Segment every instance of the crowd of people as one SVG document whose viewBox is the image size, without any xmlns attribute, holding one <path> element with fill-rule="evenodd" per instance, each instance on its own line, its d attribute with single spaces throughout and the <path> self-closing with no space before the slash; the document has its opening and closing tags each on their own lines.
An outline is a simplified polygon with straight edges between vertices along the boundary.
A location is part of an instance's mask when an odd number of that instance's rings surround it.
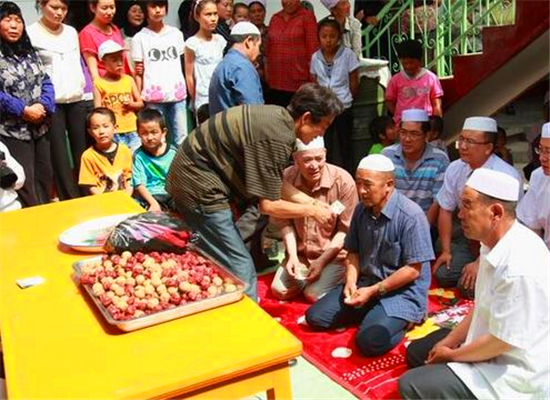
<svg viewBox="0 0 550 400">
<path fill-rule="evenodd" d="M 442 330 L 410 346 L 407 358 L 413 369 L 399 383 L 404 398 L 487 397 L 548 396 L 548 363 L 540 355 L 548 353 L 548 272 L 550 240 L 550 123 L 545 124 L 535 148 L 536 158 L 528 193 L 503 143 L 496 121 L 488 116 L 467 117 L 456 143 L 460 158 L 451 162 L 443 139 L 443 91 L 436 75 L 422 67 L 422 44 L 413 40 L 403 41 L 397 48 L 402 71 L 391 78 L 385 96 L 388 115 L 377 116 L 368 127 L 376 142 L 357 166 L 352 161 L 353 102 L 359 85 L 358 67 L 361 54 L 361 23 L 379 23 L 365 8 L 352 17 L 349 0 L 321 0 L 331 14 L 320 21 L 298 0 L 281 0 L 282 9 L 265 25 L 266 1 L 185 0 L 180 8 L 181 30 L 167 24 L 168 0 L 88 0 L 92 19 L 79 31 L 64 22 L 71 6 L 70 0 L 36 0 L 41 19 L 27 27 L 19 8 L 14 2 L 0 1 L 0 151 L 4 153 L 0 210 L 5 211 L 88 195 L 124 190 L 150 211 L 176 211 L 199 234 L 201 246 L 248 284 L 247 295 L 257 300 L 256 271 L 261 255 L 254 249 L 268 224 L 279 233 L 287 255 L 275 274 L 271 294 L 285 301 L 302 293 L 312 304 L 305 316 L 312 329 L 328 330 L 351 324 L 360 324 L 355 343 L 365 356 L 380 356 L 400 343 L 407 329 L 426 319 L 428 290 L 432 276 L 440 287 L 459 289 L 463 296 L 476 300 L 475 310 L 452 332 Z M 475 373 L 488 377 L 482 383 Z"/>
</svg>

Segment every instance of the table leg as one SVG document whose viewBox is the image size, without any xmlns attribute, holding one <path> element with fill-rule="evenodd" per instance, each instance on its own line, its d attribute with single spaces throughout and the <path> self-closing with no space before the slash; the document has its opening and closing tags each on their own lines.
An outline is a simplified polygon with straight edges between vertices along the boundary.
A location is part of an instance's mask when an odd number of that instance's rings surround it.
<svg viewBox="0 0 550 400">
<path fill-rule="evenodd" d="M 288 400 L 292 399 L 292 392 L 291 385 L 290 370 L 288 366 L 285 367 L 272 372 L 273 386 L 272 388 L 267 390 L 267 400 Z"/>
</svg>

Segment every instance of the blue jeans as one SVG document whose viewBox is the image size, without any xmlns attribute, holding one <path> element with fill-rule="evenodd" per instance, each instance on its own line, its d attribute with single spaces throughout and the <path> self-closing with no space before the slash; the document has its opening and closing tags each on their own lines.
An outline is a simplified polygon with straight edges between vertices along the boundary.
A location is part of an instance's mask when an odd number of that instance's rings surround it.
<svg viewBox="0 0 550 400">
<path fill-rule="evenodd" d="M 209 213 L 198 210 L 191 212 L 183 212 L 184 219 L 194 231 L 198 233 L 200 238 L 197 245 L 218 261 L 223 266 L 227 268 L 243 281 L 249 285 L 245 293 L 254 300 L 257 301 L 257 279 L 254 264 L 251 256 L 244 243 L 234 222 L 232 212 L 228 209 Z"/>
<path fill-rule="evenodd" d="M 127 146 L 132 152 L 132 153 L 136 150 L 141 146 L 141 141 L 136 131 L 132 132 L 124 133 L 116 133 L 113 138 L 113 141 L 119 144 L 123 144 Z"/>
<path fill-rule="evenodd" d="M 309 308 L 306 313 L 306 320 L 313 329 L 322 330 L 334 329 L 345 326 L 360 323 L 355 339 L 356 345 L 363 354 L 368 357 L 380 356 L 394 348 L 403 338 L 408 322 L 403 319 L 388 316 L 378 300 L 372 300 L 363 306 L 358 308 L 344 304 L 343 284 L 328 293 Z"/>
<path fill-rule="evenodd" d="M 170 143 L 177 147 L 188 135 L 187 109 L 186 100 L 179 101 L 181 102 L 159 103 L 147 103 L 147 107 L 153 108 L 159 111 L 163 114 L 169 133 Z"/>
</svg>

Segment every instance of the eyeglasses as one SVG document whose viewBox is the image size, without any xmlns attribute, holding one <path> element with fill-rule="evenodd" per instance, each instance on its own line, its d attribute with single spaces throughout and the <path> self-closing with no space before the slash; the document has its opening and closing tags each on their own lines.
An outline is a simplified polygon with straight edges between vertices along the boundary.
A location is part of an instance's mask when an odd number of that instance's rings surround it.
<svg viewBox="0 0 550 400">
<path fill-rule="evenodd" d="M 538 155 L 550 156 L 550 147 L 547 147 L 541 146 L 540 145 L 534 149 L 535 153 Z"/>
<path fill-rule="evenodd" d="M 424 136 L 424 133 L 420 131 L 412 131 L 401 128 L 401 129 L 398 130 L 400 136 L 404 138 L 409 137 L 413 138 L 414 139 L 418 139 Z"/>
<path fill-rule="evenodd" d="M 466 147 L 470 147 L 474 145 L 483 145 L 491 143 L 491 142 L 484 141 L 486 142 L 481 142 L 475 141 L 469 138 L 464 138 L 463 136 L 459 136 L 458 140 L 456 141 L 457 147 L 461 145 L 463 145 Z"/>
</svg>

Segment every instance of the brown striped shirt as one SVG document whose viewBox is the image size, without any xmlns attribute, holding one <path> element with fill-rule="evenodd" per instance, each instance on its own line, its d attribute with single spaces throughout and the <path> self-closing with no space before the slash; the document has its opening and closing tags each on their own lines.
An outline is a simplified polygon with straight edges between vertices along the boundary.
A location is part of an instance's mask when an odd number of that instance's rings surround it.
<svg viewBox="0 0 550 400">
<path fill-rule="evenodd" d="M 213 212 L 229 208 L 229 202 L 249 201 L 255 198 L 280 199 L 283 169 L 287 165 L 295 145 L 294 121 L 286 109 L 277 106 L 253 105 L 245 105 L 232 108 L 214 116 L 195 129 L 179 147 L 168 174 L 166 188 L 181 211 L 191 211 L 198 208 L 206 212 Z"/>
</svg>

